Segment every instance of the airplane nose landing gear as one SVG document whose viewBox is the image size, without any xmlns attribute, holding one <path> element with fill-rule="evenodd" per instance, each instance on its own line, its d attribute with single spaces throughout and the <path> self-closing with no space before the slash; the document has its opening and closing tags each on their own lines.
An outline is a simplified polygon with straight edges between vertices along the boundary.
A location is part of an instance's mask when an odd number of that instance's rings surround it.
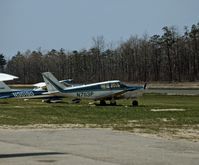
<svg viewBox="0 0 199 165">
<path fill-rule="evenodd" d="M 138 101 L 137 100 L 133 100 L 132 103 L 132 104 L 133 107 L 137 107 L 138 105 Z"/>
<path fill-rule="evenodd" d="M 101 106 L 105 106 L 106 105 L 106 101 L 104 100 L 100 100 L 100 104 Z"/>
</svg>

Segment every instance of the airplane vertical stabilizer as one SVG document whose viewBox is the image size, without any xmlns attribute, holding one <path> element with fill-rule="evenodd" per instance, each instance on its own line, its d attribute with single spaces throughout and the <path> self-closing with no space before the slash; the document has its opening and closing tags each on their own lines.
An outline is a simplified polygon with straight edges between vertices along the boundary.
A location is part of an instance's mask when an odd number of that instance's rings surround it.
<svg viewBox="0 0 199 165">
<path fill-rule="evenodd" d="M 48 91 L 49 92 L 61 91 L 62 90 L 66 87 L 58 81 L 51 72 L 45 72 L 43 73 L 42 74 L 43 78 L 46 84 Z"/>
<path fill-rule="evenodd" d="M 5 92 L 10 92 L 11 90 L 11 88 L 7 86 L 4 82 L 0 81 L 0 93 Z"/>
</svg>

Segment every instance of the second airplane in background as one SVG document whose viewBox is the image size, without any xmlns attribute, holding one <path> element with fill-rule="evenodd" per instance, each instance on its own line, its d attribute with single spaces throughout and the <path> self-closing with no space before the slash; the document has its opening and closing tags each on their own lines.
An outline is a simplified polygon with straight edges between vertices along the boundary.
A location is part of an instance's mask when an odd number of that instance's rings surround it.
<svg viewBox="0 0 199 165">
<path fill-rule="evenodd" d="M 134 106 L 138 106 L 138 101 L 134 99 L 136 98 L 136 97 L 141 95 L 143 91 L 146 87 L 146 83 L 144 86 L 128 86 L 122 83 L 118 80 L 116 80 L 101 82 L 84 85 L 77 86 L 73 87 L 66 87 L 57 80 L 52 73 L 48 72 L 46 72 L 42 74 L 42 75 L 46 84 L 48 91 L 46 94 L 57 96 L 62 96 L 74 98 L 72 99 L 75 100 L 79 101 L 84 98 L 87 99 L 98 100 L 100 101 L 100 105 L 106 105 L 106 100 L 110 101 L 111 106 L 112 105 L 116 105 L 116 100 L 125 98 L 128 99 L 132 98 L 132 105 Z"/>
</svg>

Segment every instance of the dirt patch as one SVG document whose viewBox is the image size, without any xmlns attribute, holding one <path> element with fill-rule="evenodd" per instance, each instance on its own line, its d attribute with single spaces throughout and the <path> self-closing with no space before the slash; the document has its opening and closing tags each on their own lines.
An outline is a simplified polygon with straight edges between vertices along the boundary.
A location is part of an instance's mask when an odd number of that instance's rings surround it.
<svg viewBox="0 0 199 165">
<path fill-rule="evenodd" d="M 131 127 L 131 129 L 123 129 L 123 131 L 131 132 L 142 136 L 149 137 L 160 137 L 170 139 L 185 139 L 190 140 L 195 142 L 199 142 L 199 125 L 196 125 L 194 128 L 186 126 L 186 124 L 184 127 L 180 128 L 162 128 L 158 130 L 160 131 L 151 131 L 150 129 L 144 128 L 138 128 L 142 126 L 140 124 L 136 124 L 137 122 L 136 120 L 132 120 L 125 126 L 127 127 Z M 119 125 L 115 124 L 117 125 L 108 125 L 86 124 L 33 124 L 35 125 L 18 126 L 20 125 L 15 126 L 5 125 L 0 126 L 0 129 L 12 129 L 17 130 L 17 129 L 21 130 L 32 129 L 57 129 L 72 128 L 70 129 L 79 128 L 108 128 L 113 129 Z M 121 127 L 125 127 L 124 125 Z M 134 128 L 132 126 L 133 124 Z M 121 131 L 120 128 L 119 131 Z"/>
<path fill-rule="evenodd" d="M 158 133 L 159 136 L 169 138 L 178 138 L 191 140 L 197 142 L 199 142 L 199 131 L 198 129 L 186 128 L 174 128 L 176 129 L 172 128 L 166 128 L 164 129 Z"/>
<path fill-rule="evenodd" d="M 102 126 L 95 124 L 34 124 L 32 125 L 12 125 L 14 126 L 10 125 L 4 125 L 0 126 L 0 129 L 52 129 L 67 128 L 96 128 L 100 127 L 98 128 L 102 127 Z"/>
<path fill-rule="evenodd" d="M 168 111 L 185 111 L 185 109 L 181 109 L 174 108 L 170 109 L 151 109 L 151 111 L 155 112 Z"/>
<path fill-rule="evenodd" d="M 24 108 L 24 106 L 14 106 L 14 108 Z"/>
</svg>

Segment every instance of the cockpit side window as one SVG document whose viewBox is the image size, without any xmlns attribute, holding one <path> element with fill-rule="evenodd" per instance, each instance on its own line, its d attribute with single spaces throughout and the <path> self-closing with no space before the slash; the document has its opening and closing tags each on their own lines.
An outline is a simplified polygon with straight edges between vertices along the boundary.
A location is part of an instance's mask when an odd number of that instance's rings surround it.
<svg viewBox="0 0 199 165">
<path fill-rule="evenodd" d="M 109 89 L 110 88 L 109 84 L 102 84 L 101 87 L 103 89 Z"/>
<path fill-rule="evenodd" d="M 111 83 L 111 88 L 120 88 L 120 83 Z"/>
</svg>

